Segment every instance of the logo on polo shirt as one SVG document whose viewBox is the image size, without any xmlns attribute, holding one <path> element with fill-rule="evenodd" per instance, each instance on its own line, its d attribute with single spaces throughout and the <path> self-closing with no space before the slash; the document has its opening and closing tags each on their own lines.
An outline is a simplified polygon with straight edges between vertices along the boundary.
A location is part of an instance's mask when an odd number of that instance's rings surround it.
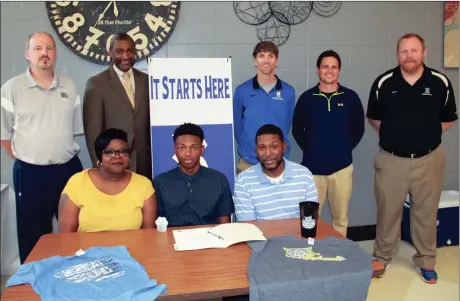
<svg viewBox="0 0 460 301">
<path fill-rule="evenodd" d="M 427 96 L 432 96 L 432 94 L 430 92 L 430 88 L 426 87 L 424 93 L 421 94 Z"/>
<path fill-rule="evenodd" d="M 59 90 L 59 91 L 61 98 L 62 101 L 68 101 L 69 98 L 68 93 L 66 90 L 60 89 Z"/>
<path fill-rule="evenodd" d="M 276 93 L 275 97 L 272 97 L 272 99 L 279 100 L 283 101 L 285 99 L 281 97 L 281 91 L 276 91 Z"/>
</svg>

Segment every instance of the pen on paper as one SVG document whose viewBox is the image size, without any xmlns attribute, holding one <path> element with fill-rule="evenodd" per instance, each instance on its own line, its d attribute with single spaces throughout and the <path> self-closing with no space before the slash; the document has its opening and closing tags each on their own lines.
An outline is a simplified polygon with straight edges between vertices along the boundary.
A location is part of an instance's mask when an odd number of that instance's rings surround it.
<svg viewBox="0 0 460 301">
<path fill-rule="evenodd" d="M 224 240 L 224 238 L 216 234 L 215 234 L 208 230 L 207 232 L 212 235 L 219 238 L 220 240 Z"/>
</svg>

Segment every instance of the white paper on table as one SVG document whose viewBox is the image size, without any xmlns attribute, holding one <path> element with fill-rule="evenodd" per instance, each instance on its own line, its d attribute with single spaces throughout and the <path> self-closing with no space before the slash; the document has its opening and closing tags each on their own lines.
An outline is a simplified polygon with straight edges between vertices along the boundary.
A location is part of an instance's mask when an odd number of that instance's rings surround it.
<svg viewBox="0 0 460 301">
<path fill-rule="evenodd" d="M 173 233 L 175 241 L 174 247 L 176 251 L 196 250 L 210 248 L 225 248 L 236 243 L 247 241 L 257 241 L 266 240 L 261 230 L 255 225 L 247 223 L 228 223 L 213 227 L 198 228 L 183 230 L 174 230 Z"/>
</svg>

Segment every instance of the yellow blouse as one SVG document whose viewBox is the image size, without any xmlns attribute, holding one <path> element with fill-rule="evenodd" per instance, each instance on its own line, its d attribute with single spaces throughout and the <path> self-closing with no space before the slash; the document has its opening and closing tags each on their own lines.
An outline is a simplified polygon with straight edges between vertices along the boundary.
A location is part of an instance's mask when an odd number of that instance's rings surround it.
<svg viewBox="0 0 460 301">
<path fill-rule="evenodd" d="M 131 172 L 132 176 L 130 182 L 124 190 L 118 194 L 114 195 L 107 195 L 96 188 L 91 179 L 88 173 L 89 169 L 85 169 L 71 177 L 68 182 L 62 193 L 67 195 L 74 204 L 80 208 L 79 217 L 79 223 L 78 232 L 116 231 L 140 229 L 142 222 L 142 209 L 144 205 L 144 201 L 153 195 L 154 189 L 150 180 L 144 176 Z"/>
</svg>

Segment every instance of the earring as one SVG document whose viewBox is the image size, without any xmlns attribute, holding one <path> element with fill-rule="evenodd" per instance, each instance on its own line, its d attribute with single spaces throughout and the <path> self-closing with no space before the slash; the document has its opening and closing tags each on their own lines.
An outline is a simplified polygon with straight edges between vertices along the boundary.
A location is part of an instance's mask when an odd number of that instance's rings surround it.
<svg viewBox="0 0 460 301">
<path fill-rule="evenodd" d="M 102 166 L 102 162 L 98 160 L 96 164 L 98 166 L 96 167 L 101 167 Z"/>
</svg>

